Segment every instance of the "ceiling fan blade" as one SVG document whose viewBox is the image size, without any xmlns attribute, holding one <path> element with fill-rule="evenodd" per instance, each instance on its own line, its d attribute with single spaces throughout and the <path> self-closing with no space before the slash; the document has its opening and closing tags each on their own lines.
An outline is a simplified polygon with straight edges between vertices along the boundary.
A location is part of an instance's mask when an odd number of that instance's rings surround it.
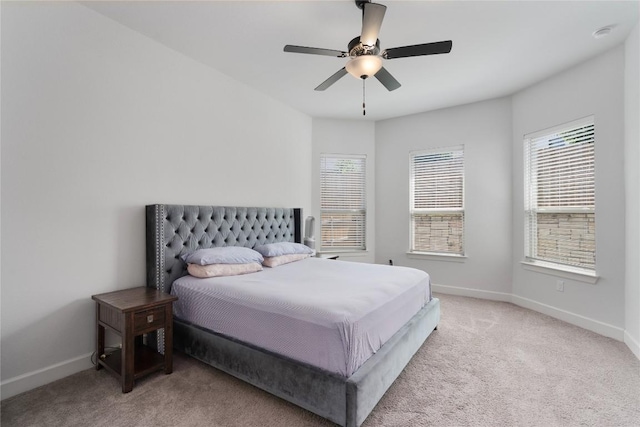
<svg viewBox="0 0 640 427">
<path fill-rule="evenodd" d="M 386 10 L 386 6 L 379 4 L 367 2 L 363 4 L 363 11 L 362 30 L 360 40 L 362 44 L 370 46 L 375 46 Z"/>
<path fill-rule="evenodd" d="M 344 67 L 338 71 L 314 89 L 314 90 L 319 91 L 323 91 L 330 87 L 332 85 L 345 75 L 347 74 L 346 68 Z"/>
<path fill-rule="evenodd" d="M 348 53 L 343 51 L 328 49 L 317 48 L 300 46 L 291 45 L 287 45 L 283 48 L 285 52 L 299 53 L 320 55 L 338 57 L 344 57 L 348 56 Z"/>
<path fill-rule="evenodd" d="M 428 55 L 443 54 L 450 53 L 452 46 L 452 40 L 438 42 L 421 44 L 401 47 L 391 48 L 384 51 L 381 56 L 386 59 L 390 59 L 407 57 Z"/>
<path fill-rule="evenodd" d="M 375 75 L 376 78 L 390 91 L 398 89 L 401 85 L 383 66 Z"/>
</svg>

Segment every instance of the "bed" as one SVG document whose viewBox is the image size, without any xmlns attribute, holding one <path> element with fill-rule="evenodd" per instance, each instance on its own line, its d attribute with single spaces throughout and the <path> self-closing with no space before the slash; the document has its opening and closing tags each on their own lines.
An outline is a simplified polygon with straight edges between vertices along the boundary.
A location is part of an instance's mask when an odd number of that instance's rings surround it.
<svg viewBox="0 0 640 427">
<path fill-rule="evenodd" d="M 290 354 L 269 347 L 269 343 L 235 337 L 230 331 L 214 332 L 212 327 L 191 321 L 185 309 L 178 305 L 174 319 L 174 347 L 182 352 L 343 426 L 360 426 L 415 353 L 438 324 L 440 314 L 439 301 L 435 298 L 427 298 L 415 314 L 394 328 L 378 351 L 362 360 L 337 361 L 324 365 L 316 360 L 309 360 L 294 351 Z M 301 210 L 290 208 L 260 208 L 166 205 L 146 206 L 147 240 L 147 285 L 170 293 L 175 281 L 177 289 L 188 281 L 186 266 L 179 256 L 197 249 L 224 246 L 242 246 L 251 248 L 261 244 L 279 242 L 301 242 Z M 309 259 L 259 273 L 274 284 L 295 270 L 310 269 L 324 262 L 320 269 L 330 267 L 338 270 L 347 264 L 340 261 Z M 162 332 L 148 338 L 149 343 L 163 352 L 164 342 Z M 376 274 L 388 273 L 390 266 L 369 266 L 380 269 Z"/>
</svg>

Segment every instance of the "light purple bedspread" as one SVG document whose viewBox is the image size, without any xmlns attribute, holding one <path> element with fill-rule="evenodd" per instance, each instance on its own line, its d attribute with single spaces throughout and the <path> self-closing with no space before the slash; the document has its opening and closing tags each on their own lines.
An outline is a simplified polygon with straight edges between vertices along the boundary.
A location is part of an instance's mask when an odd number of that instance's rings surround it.
<svg viewBox="0 0 640 427">
<path fill-rule="evenodd" d="M 429 274 L 411 268 L 310 258 L 247 275 L 201 279 L 186 275 L 173 283 L 171 293 L 180 298 L 174 305 L 174 313 L 176 317 L 217 332 L 346 377 L 350 376 L 397 331 L 431 299 Z"/>
</svg>

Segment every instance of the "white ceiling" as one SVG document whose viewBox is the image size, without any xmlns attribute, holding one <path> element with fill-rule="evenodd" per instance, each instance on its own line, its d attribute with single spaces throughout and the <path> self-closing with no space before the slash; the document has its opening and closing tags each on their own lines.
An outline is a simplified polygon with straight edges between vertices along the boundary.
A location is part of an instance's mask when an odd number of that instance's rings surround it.
<svg viewBox="0 0 640 427">
<path fill-rule="evenodd" d="M 383 65 L 403 86 L 390 93 L 374 78 L 366 82 L 368 120 L 377 120 L 405 115 L 507 95 L 581 62 L 623 42 L 638 19 L 638 1 L 416 1 L 376 0 L 388 7 L 379 37 L 382 49 L 445 40 L 454 40 L 451 54 L 386 60 Z M 89 2 L 83 4 L 116 21 L 198 61 L 208 65 L 313 117 L 361 119 L 362 83 L 348 74 L 323 93 L 312 90 L 344 65 L 347 59 L 282 52 L 285 44 L 345 50 L 349 41 L 360 34 L 362 13 L 351 0 L 337 1 L 256 1 L 138 2 L 131 1 Z M 616 24 L 610 37 L 594 39 L 591 34 L 599 27 Z"/>
</svg>

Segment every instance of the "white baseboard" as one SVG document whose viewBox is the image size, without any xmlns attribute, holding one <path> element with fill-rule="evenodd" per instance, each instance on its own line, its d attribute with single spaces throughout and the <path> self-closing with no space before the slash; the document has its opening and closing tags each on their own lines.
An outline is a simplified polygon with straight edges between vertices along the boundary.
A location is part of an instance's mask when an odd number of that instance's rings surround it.
<svg viewBox="0 0 640 427">
<path fill-rule="evenodd" d="M 497 301 L 512 302 L 512 294 L 508 293 L 499 292 L 457 287 L 444 285 L 432 284 L 432 292 L 454 295 L 472 297 L 482 299 L 494 300 Z"/>
<path fill-rule="evenodd" d="M 610 338 L 620 341 L 624 341 L 624 329 L 574 313 L 532 300 L 520 296 L 512 295 L 512 302 L 517 305 L 526 308 L 548 315 L 555 318 Z"/>
<path fill-rule="evenodd" d="M 518 296 L 508 293 L 489 291 L 443 285 L 432 284 L 432 291 L 441 293 L 507 302 L 545 314 L 555 318 L 591 331 L 626 343 L 634 354 L 638 355 L 638 343 L 633 340 L 622 328 L 617 327 L 577 314 L 529 299 Z M 630 346 L 635 345 L 635 349 Z"/>
<path fill-rule="evenodd" d="M 89 368 L 93 366 L 90 359 L 92 353 L 89 353 L 31 372 L 0 382 L 0 399 L 5 399 L 49 383 Z"/>
<path fill-rule="evenodd" d="M 624 333 L 624 342 L 635 355 L 639 360 L 640 358 L 640 344 L 635 340 L 633 338 L 626 330 Z"/>
</svg>

